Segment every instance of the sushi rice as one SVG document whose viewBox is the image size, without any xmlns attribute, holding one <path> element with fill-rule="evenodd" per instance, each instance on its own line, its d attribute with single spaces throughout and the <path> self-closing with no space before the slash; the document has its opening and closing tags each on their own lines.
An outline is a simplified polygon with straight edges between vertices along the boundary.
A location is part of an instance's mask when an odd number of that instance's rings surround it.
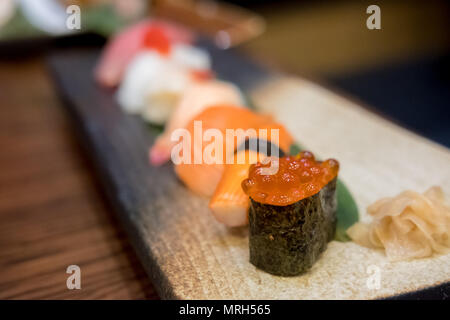
<svg viewBox="0 0 450 320">
<path fill-rule="evenodd" d="M 207 52 L 191 46 L 183 44 L 175 44 L 169 56 L 164 56 L 153 50 L 145 50 L 137 54 L 130 63 L 126 69 L 124 78 L 117 92 L 117 99 L 123 110 L 129 113 L 141 114 L 145 120 L 155 124 L 162 125 L 168 120 L 180 97 L 189 84 L 196 80 L 192 76 L 191 72 L 197 70 L 209 70 L 211 66 L 210 58 Z"/>
</svg>

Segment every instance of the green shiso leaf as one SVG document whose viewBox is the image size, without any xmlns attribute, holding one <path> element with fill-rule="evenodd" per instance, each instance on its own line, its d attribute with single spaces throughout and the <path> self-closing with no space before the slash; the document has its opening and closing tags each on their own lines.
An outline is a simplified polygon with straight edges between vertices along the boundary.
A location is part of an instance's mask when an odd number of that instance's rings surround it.
<svg viewBox="0 0 450 320">
<path fill-rule="evenodd" d="M 294 143 L 290 147 L 289 154 L 292 155 L 297 155 L 300 151 L 301 153 L 302 149 L 299 145 Z"/>
<path fill-rule="evenodd" d="M 109 4 L 105 4 L 86 10 L 82 16 L 82 26 L 83 30 L 93 31 L 103 36 L 107 37 L 119 31 L 126 25 L 126 21 L 117 15 L 113 7 Z"/>
<path fill-rule="evenodd" d="M 106 37 L 107 37 L 117 32 L 129 22 L 122 18 L 115 12 L 111 4 L 97 5 L 96 7 L 83 9 L 81 17 L 82 21 L 81 26 L 83 32 L 95 32 Z M 30 38 L 49 35 L 49 34 L 33 26 L 24 15 L 20 7 L 19 7 L 12 18 L 7 24 L 0 28 L 0 39 L 13 39 Z"/>
<path fill-rule="evenodd" d="M 354 199 L 348 188 L 345 185 L 339 178 L 337 182 L 337 225 L 336 229 L 335 240 L 342 242 L 350 241 L 350 239 L 346 232 L 347 229 L 359 220 L 358 208 Z M 289 154 L 293 155 L 297 154 L 304 149 L 299 144 L 295 143 L 291 145 Z"/>
<path fill-rule="evenodd" d="M 157 136 L 163 133 L 164 129 L 164 125 L 159 125 L 148 122 L 146 122 L 147 127 L 150 132 L 154 135 Z"/>
<path fill-rule="evenodd" d="M 16 11 L 13 17 L 7 23 L 7 24 L 0 28 L 0 39 L 3 40 L 18 39 L 45 36 L 46 34 L 45 32 L 40 30 L 36 28 L 30 23 L 27 20 L 23 14 L 20 8 L 16 10 Z"/>
<path fill-rule="evenodd" d="M 350 241 L 350 239 L 346 232 L 347 229 L 359 220 L 358 208 L 354 199 L 349 190 L 342 181 L 338 179 L 337 182 L 337 202 L 338 200 L 337 209 L 337 225 L 335 237 L 335 240 L 343 242 Z"/>
</svg>

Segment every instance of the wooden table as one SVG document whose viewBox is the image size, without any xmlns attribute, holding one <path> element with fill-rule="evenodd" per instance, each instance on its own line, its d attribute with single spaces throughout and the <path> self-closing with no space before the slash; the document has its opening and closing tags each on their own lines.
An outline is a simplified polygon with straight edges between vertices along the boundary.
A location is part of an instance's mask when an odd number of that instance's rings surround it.
<svg viewBox="0 0 450 320">
<path fill-rule="evenodd" d="M 80 145 L 74 127 L 53 89 L 51 80 L 42 57 L 17 61 L 0 61 L 0 213 L 0 299 L 157 299 L 158 297 L 114 216 L 113 210 L 106 200 L 87 155 Z M 81 268 L 81 290 L 68 290 L 66 284 L 66 267 L 74 264 Z"/>
<path fill-rule="evenodd" d="M 88 157 L 79 144 L 74 127 L 53 89 L 42 57 L 12 62 L 0 61 L 0 298 L 33 299 L 85 298 L 124 299 L 158 298 L 154 290 L 104 196 Z M 268 27 L 266 35 L 242 46 L 255 57 L 268 56 L 286 70 L 315 77 L 347 71 L 354 67 L 362 68 L 412 55 L 437 52 L 448 45 L 446 29 L 448 22 L 439 1 L 433 1 L 433 5 L 414 0 L 414 5 L 383 2 L 383 26 L 388 32 L 372 32 L 364 28 L 365 6 L 351 2 L 340 2 L 326 7 L 312 4 L 306 8 L 300 5 L 282 6 L 269 6 L 260 12 L 267 18 Z M 66 286 L 66 267 L 73 264 L 80 265 L 82 272 L 82 290 L 68 290 Z M 428 20 L 421 33 L 412 33 L 422 12 L 434 18 Z M 360 43 L 363 38 L 364 46 L 355 47 L 353 43 Z M 306 42 L 309 50 L 303 50 Z"/>
</svg>

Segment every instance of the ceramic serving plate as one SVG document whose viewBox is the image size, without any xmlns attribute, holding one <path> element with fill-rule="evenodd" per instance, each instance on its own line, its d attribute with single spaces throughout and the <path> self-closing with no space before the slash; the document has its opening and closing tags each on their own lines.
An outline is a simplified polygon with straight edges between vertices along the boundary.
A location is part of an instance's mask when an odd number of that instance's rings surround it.
<svg viewBox="0 0 450 320">
<path fill-rule="evenodd" d="M 93 80 L 92 71 L 101 49 L 90 49 L 72 50 L 50 56 L 49 63 L 59 91 L 96 163 L 105 185 L 134 247 L 155 287 L 162 298 L 175 299 L 369 299 L 389 297 L 442 297 L 449 292 L 450 268 L 450 254 L 406 262 L 389 262 L 382 251 L 368 249 L 351 242 L 330 242 L 326 251 L 308 273 L 296 277 L 277 277 L 259 270 L 249 263 L 247 228 L 230 229 L 216 222 L 207 209 L 208 199 L 198 197 L 182 185 L 175 175 L 171 163 L 155 169 L 148 164 L 148 150 L 158 133 L 139 118 L 122 112 L 116 102 L 113 91 L 99 87 Z M 397 126 L 322 87 L 307 81 L 272 73 L 235 52 L 220 50 L 203 40 L 198 45 L 208 50 L 212 56 L 213 67 L 219 78 L 235 83 L 247 94 L 255 108 L 270 113 L 290 130 L 299 143 L 322 158 L 336 157 L 341 165 L 340 176 L 354 195 L 363 221 L 369 220 L 364 209 L 371 203 L 381 197 L 394 195 L 406 189 L 412 189 L 422 192 L 432 185 L 441 185 L 446 193 L 450 194 L 450 153 L 448 149 Z M 380 277 L 379 287 L 368 285 L 375 273 Z"/>
</svg>

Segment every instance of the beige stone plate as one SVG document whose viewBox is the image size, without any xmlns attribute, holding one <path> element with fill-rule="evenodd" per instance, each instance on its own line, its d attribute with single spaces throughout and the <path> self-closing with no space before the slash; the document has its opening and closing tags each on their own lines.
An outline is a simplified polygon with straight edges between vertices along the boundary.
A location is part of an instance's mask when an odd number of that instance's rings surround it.
<svg viewBox="0 0 450 320">
<path fill-rule="evenodd" d="M 90 149 L 112 199 L 117 206 L 119 215 L 142 262 L 162 298 L 202 299 L 368 299 L 396 295 L 447 282 L 450 278 L 450 255 L 440 256 L 408 262 L 389 263 L 382 252 L 364 248 L 350 242 L 346 243 L 331 242 L 327 250 L 307 274 L 288 278 L 277 277 L 258 270 L 248 262 L 248 240 L 246 228 L 228 229 L 215 221 L 207 210 L 207 200 L 194 195 L 177 180 L 170 165 L 154 168 L 148 165 L 147 152 L 156 137 L 139 118 L 122 113 L 115 102 L 111 91 L 98 88 L 90 76 L 98 55 L 98 50 L 91 50 L 55 55 L 50 60 L 50 65 L 60 92 Z M 250 94 L 256 106 L 263 112 L 270 112 L 292 132 L 300 143 L 324 158 L 333 157 L 339 160 L 342 168 L 340 176 L 355 196 L 363 220 L 368 220 L 364 210 L 368 204 L 381 197 L 393 195 L 405 189 L 423 191 L 432 185 L 441 185 L 448 194 L 450 190 L 450 153 L 447 149 L 403 129 L 318 86 L 302 80 L 271 77 L 244 60 L 226 52 L 212 51 L 214 67 L 222 78 L 235 82 Z M 380 268 L 380 289 L 368 289 L 367 282 L 372 268 Z"/>
</svg>

